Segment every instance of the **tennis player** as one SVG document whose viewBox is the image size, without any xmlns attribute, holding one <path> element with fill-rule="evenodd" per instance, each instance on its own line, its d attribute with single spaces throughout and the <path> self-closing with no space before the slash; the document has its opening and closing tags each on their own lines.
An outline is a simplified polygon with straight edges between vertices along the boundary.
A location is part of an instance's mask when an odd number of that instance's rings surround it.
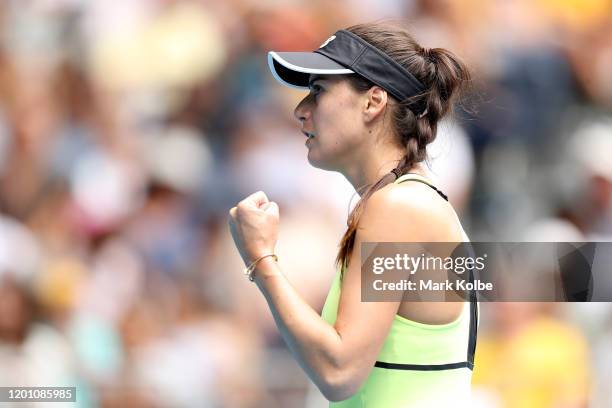
<svg viewBox="0 0 612 408">
<path fill-rule="evenodd" d="M 254 281 L 266 299 L 279 330 L 289 349 L 307 375 L 334 407 L 396 408 L 401 407 L 466 407 L 470 405 L 470 387 L 477 333 L 478 304 L 474 295 L 466 302 L 361 302 L 360 247 L 361 242 L 462 242 L 469 241 L 446 195 L 431 183 L 423 166 L 427 145 L 435 139 L 438 121 L 450 110 L 462 85 L 469 80 L 469 73 L 464 64 L 450 51 L 440 48 L 427 49 L 420 46 L 403 27 L 386 23 L 359 24 L 336 32 L 313 52 L 268 52 L 268 62 L 273 75 L 281 84 L 310 91 L 294 110 L 305 136 L 309 163 L 318 168 L 342 173 L 359 193 L 360 199 L 349 216 L 336 261 L 338 268 L 321 315 L 308 305 L 283 274 L 275 250 L 279 221 L 279 207 L 261 191 L 248 196 L 229 211 L 229 226 L 236 245 L 246 265 L 245 274 Z"/>
</svg>

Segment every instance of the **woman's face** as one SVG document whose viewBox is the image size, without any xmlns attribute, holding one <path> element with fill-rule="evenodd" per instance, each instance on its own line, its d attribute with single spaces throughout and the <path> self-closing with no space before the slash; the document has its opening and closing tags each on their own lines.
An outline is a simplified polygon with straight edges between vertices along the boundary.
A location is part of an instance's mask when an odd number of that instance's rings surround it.
<svg viewBox="0 0 612 408">
<path fill-rule="evenodd" d="M 308 160 L 311 165 L 322 169 L 340 171 L 348 164 L 358 159 L 367 132 L 363 118 L 364 96 L 351 88 L 347 80 L 340 75 L 310 75 L 310 92 L 295 108 L 294 115 L 301 123 L 302 131 L 315 136 L 306 138 L 306 145 L 308 149 Z"/>
</svg>

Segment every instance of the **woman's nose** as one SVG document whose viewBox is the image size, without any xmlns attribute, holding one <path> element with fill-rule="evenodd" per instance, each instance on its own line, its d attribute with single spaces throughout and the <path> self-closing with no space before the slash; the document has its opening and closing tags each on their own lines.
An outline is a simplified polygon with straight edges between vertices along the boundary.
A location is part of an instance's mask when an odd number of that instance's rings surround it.
<svg viewBox="0 0 612 408">
<path fill-rule="evenodd" d="M 310 116 L 310 106 L 308 103 L 308 96 L 303 99 L 298 104 L 294 110 L 294 115 L 297 120 L 301 122 L 302 122 L 309 118 Z"/>
</svg>

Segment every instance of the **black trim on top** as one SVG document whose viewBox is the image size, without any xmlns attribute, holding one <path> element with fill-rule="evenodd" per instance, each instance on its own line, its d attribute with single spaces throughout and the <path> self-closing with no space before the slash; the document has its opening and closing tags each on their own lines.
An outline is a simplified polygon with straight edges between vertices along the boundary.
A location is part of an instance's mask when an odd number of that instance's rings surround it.
<svg viewBox="0 0 612 408">
<path fill-rule="evenodd" d="M 470 314 L 469 335 L 467 353 L 467 361 L 455 363 L 427 365 L 407 364 L 391 363 L 376 361 L 374 366 L 380 368 L 406 370 L 427 371 L 438 371 L 452 369 L 462 368 L 466 367 L 473 371 L 477 339 L 478 319 L 477 291 L 471 290 L 469 295 L 470 299 Z M 420 179 L 405 179 L 399 183 L 410 180 L 420 182 L 429 186 L 441 195 L 444 199 L 448 201 L 448 197 L 441 191 L 434 186 Z M 469 270 L 469 276 L 470 283 L 474 282 L 473 268 Z M 396 175 L 396 179 L 401 176 L 395 171 L 391 171 Z M 473 255 L 473 249 L 470 245 L 470 251 Z"/>
<path fill-rule="evenodd" d="M 376 361 L 374 366 L 379 368 L 394 369 L 402 370 L 423 371 L 439 371 L 453 369 L 464 368 L 468 368 L 472 371 L 474 366 L 472 362 L 467 361 L 455 363 L 426 365 L 410 364 L 389 363 L 385 362 Z"/>
<path fill-rule="evenodd" d="M 475 355 L 477 339 L 478 323 L 478 303 L 477 291 L 471 289 L 470 294 L 470 315 L 469 338 L 467 354 L 467 360 L 473 364 L 474 364 Z M 473 267 L 469 272 L 469 278 L 471 283 L 474 282 L 474 278 Z M 474 253 L 473 249 L 470 244 L 470 253 L 473 257 Z"/>
</svg>

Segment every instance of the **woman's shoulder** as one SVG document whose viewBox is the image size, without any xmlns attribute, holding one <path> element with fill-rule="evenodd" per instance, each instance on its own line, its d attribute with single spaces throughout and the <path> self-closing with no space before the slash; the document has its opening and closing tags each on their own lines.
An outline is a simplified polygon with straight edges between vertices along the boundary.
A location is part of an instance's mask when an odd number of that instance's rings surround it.
<svg viewBox="0 0 612 408">
<path fill-rule="evenodd" d="M 458 223 L 454 210 L 450 204 L 444 199 L 431 187 L 421 182 L 408 181 L 399 184 L 393 183 L 389 184 L 377 191 L 369 198 L 364 210 L 362 220 L 374 227 L 385 229 L 393 236 L 403 237 L 407 240 L 412 238 L 421 241 L 461 241 L 461 227 Z"/>
</svg>

